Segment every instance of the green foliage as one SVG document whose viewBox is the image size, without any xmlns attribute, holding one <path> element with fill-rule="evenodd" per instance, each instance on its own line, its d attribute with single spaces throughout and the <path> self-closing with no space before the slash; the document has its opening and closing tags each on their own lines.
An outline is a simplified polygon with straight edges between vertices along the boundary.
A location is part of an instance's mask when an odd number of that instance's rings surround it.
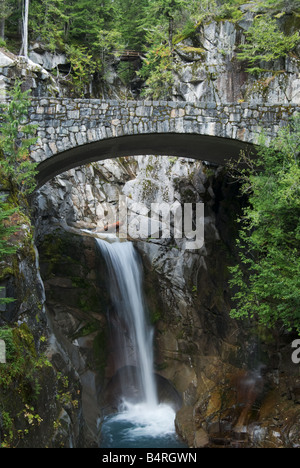
<svg viewBox="0 0 300 468">
<path fill-rule="evenodd" d="M 1 447 L 8 447 L 16 445 L 20 439 L 27 435 L 32 428 L 40 425 L 42 420 L 35 410 L 35 403 L 40 393 L 41 389 L 40 380 L 42 375 L 42 371 L 51 366 L 51 365 L 44 355 L 38 356 L 34 344 L 34 339 L 27 325 L 22 323 L 22 325 L 13 327 L 0 327 L 0 338 L 5 340 L 7 363 L 0 366 L 0 410 L 2 415 L 4 415 L 4 441 L 2 441 Z M 10 416 L 11 411 L 10 407 L 12 402 L 16 416 L 16 420 Z M 5 400 L 9 397 L 9 403 Z M 17 427 L 23 428 L 18 430 Z"/>
<path fill-rule="evenodd" d="M 159 99 L 163 98 L 166 99 L 170 98 L 174 79 L 172 71 L 172 57 L 170 49 L 167 45 L 159 45 L 150 49 L 146 55 L 143 66 L 139 72 L 138 71 L 139 76 L 145 80 L 146 84 L 143 94 L 146 97 L 150 97 L 154 99 Z"/>
<path fill-rule="evenodd" d="M 92 60 L 92 55 L 90 55 L 85 47 L 80 46 L 66 45 L 66 50 L 68 58 L 71 64 L 72 72 L 72 81 L 73 89 L 76 95 L 83 97 L 85 90 L 87 86 L 91 80 L 91 76 L 96 72 L 98 63 L 94 60 Z"/>
<path fill-rule="evenodd" d="M 12 5 L 10 1 L 6 0 L 0 0 L 0 47 L 4 47 L 5 46 L 4 29 L 5 22 L 9 17 L 12 13 Z"/>
<path fill-rule="evenodd" d="M 240 45 L 241 52 L 237 54 L 238 60 L 247 60 L 250 65 L 254 65 L 260 62 L 271 62 L 286 55 L 295 48 L 300 39 L 298 31 L 288 37 L 280 30 L 275 19 L 268 16 L 257 16 L 246 33 L 247 38 L 246 43 Z M 263 70 L 258 66 L 246 69 L 251 73 L 255 73 Z"/>
<path fill-rule="evenodd" d="M 88 85 L 92 76 L 104 81 L 108 63 L 126 49 L 146 53 L 146 59 L 142 64 L 139 77 L 145 82 L 144 95 L 148 97 L 165 98 L 170 96 L 174 71 L 174 50 L 178 44 L 188 38 L 192 41 L 194 49 L 202 49 L 197 33 L 201 23 L 213 20 L 220 21 L 239 21 L 248 10 L 257 15 L 247 33 L 246 43 L 242 44 L 237 57 L 248 62 L 248 72 L 259 73 L 263 70 L 263 63 L 269 63 L 291 52 L 300 40 L 296 20 L 299 15 L 300 0 L 257 0 L 246 4 L 246 8 L 241 8 L 246 2 L 242 0 L 103 0 L 96 2 L 92 0 L 30 0 L 29 23 L 29 36 L 31 41 L 41 41 L 46 48 L 53 52 L 59 51 L 67 54 L 71 64 L 70 72 L 65 79 L 70 81 L 75 96 L 82 96 L 89 90 Z M 2 15 L 5 19 L 10 38 L 18 35 L 18 29 L 21 18 L 21 1 L 7 0 L 0 0 Z M 135 74 L 135 68 L 121 62 L 116 70 L 124 84 L 128 84 Z M 285 16 L 284 21 L 280 19 Z"/>
<path fill-rule="evenodd" d="M 281 13 L 288 13 L 297 12 L 298 9 L 299 11 L 300 5 L 300 0 L 256 0 L 254 8 L 258 11 L 266 11 L 272 13 L 280 12 Z"/>
<path fill-rule="evenodd" d="M 10 237 L 16 232 L 16 228 L 11 222 L 11 216 L 17 211 L 14 209 L 7 206 L 9 205 L 5 202 L 3 197 L 0 197 L 0 260 L 1 263 L 6 256 L 14 254 L 16 251 L 16 246 L 10 241 Z M 0 297 L 0 304 L 5 304 L 9 303 L 14 300 L 10 298 L 4 298 Z M 0 288 L 1 291 L 4 288 Z"/>
<path fill-rule="evenodd" d="M 0 258 L 6 255 L 9 255 L 15 253 L 16 247 L 10 243 L 10 237 L 16 230 L 15 226 L 11 225 L 10 221 L 11 217 L 16 211 L 14 208 L 10 208 L 8 204 L 5 201 L 4 197 L 0 197 Z"/>
<path fill-rule="evenodd" d="M 13 357 L 15 353 L 16 349 L 13 338 L 13 332 L 12 328 L 8 327 L 1 327 L 0 330 L 0 339 L 4 340 L 5 341 L 6 349 L 6 357 L 7 361 L 9 361 L 14 358 Z"/>
<path fill-rule="evenodd" d="M 0 0 L 0 20 L 8 18 L 11 15 L 12 11 L 12 2 L 7 0 Z"/>
<path fill-rule="evenodd" d="M 243 161 L 248 166 L 238 176 L 239 180 L 243 181 L 243 193 L 249 194 L 249 204 L 239 220 L 241 227 L 237 246 L 239 247 L 241 264 L 231 268 L 232 277 L 231 284 L 235 292 L 236 308 L 231 311 L 231 316 L 239 318 L 248 317 L 257 319 L 261 323 L 269 327 L 282 326 L 288 330 L 295 330 L 300 334 L 300 187 L 300 167 L 299 162 L 300 140 L 300 117 L 296 116 L 291 121 L 290 125 L 280 131 L 278 136 L 268 148 L 264 145 L 259 147 L 259 157 L 257 161 L 252 161 L 245 157 Z"/>
<path fill-rule="evenodd" d="M 220 11 L 217 15 L 220 18 L 224 19 L 237 20 L 241 18 L 243 14 L 239 7 L 243 2 L 235 0 L 229 0 L 221 6 Z"/>
<path fill-rule="evenodd" d="M 10 102 L 2 107 L 2 111 L 0 114 L 1 123 L 0 134 L 0 151 L 1 149 L 0 168 L 1 176 L 10 191 L 15 200 L 14 204 L 7 202 L 4 197 L 0 197 L 0 256 L 1 264 L 3 265 L 7 256 L 12 255 L 17 251 L 17 245 L 12 241 L 12 236 L 17 230 L 16 221 L 24 218 L 18 205 L 23 203 L 23 198 L 32 193 L 36 185 L 35 179 L 36 171 L 36 164 L 31 161 L 29 157 L 29 147 L 37 140 L 31 136 L 36 127 L 27 123 L 26 122 L 29 104 L 28 92 L 23 93 L 21 90 L 21 82 L 16 82 L 15 87 L 11 90 Z M 12 298 L 0 298 L 0 304 L 12 302 Z"/>
<path fill-rule="evenodd" d="M 72 393 L 69 388 L 70 385 L 69 380 L 67 376 L 63 376 L 60 372 L 57 375 L 57 380 L 58 380 L 60 384 L 60 388 L 56 396 L 56 399 L 63 405 L 73 406 L 75 408 L 79 407 L 78 406 L 78 400 L 73 397 Z"/>
<path fill-rule="evenodd" d="M 99 29 L 96 40 L 93 44 L 94 49 L 100 56 L 103 63 L 113 55 L 118 55 L 118 50 L 123 51 L 122 36 L 120 31 L 114 29 L 110 31 L 106 29 Z"/>
<path fill-rule="evenodd" d="M 153 28 L 153 23 L 157 22 L 163 26 L 167 30 L 169 47 L 172 49 L 173 37 L 175 27 L 175 23 L 178 18 L 179 13 L 183 10 L 184 7 L 187 7 L 187 0 L 154 0 L 149 2 L 145 11 L 145 16 L 144 21 L 145 25 L 150 23 Z"/>
<path fill-rule="evenodd" d="M 96 2 L 92 0 L 78 0 L 74 2 L 74 0 L 67 0 L 65 3 L 65 11 L 68 18 L 68 23 L 65 29 L 68 42 L 73 39 L 79 44 L 85 45 L 89 44 L 93 44 L 97 37 L 99 29 L 109 26 L 110 16 L 110 12 L 113 7 L 113 2 L 103 0 L 100 2 Z"/>
<path fill-rule="evenodd" d="M 140 22 L 140 27 L 146 32 L 144 41 L 145 57 L 138 75 L 145 81 L 145 87 L 142 94 L 147 98 L 158 99 L 167 99 L 171 97 L 174 79 L 173 68 L 174 70 L 173 55 L 174 44 L 179 42 L 180 37 L 186 37 L 195 32 L 195 27 L 189 17 L 182 14 L 186 8 L 189 12 L 193 2 L 188 2 L 185 0 L 154 0 L 147 5 L 144 9 L 144 15 Z"/>
<path fill-rule="evenodd" d="M 2 112 L 0 112 L 1 125 L 0 134 L 0 147 L 3 151 L 3 155 L 0 161 L 0 167 L 4 175 L 10 183 L 12 188 L 17 190 L 20 194 L 26 195 L 30 194 L 34 190 L 36 185 L 35 178 L 37 164 L 31 161 L 29 155 L 29 147 L 36 142 L 36 138 L 33 137 L 36 127 L 25 122 L 28 117 L 28 109 L 30 102 L 28 95 L 29 91 L 21 92 L 21 82 L 18 81 L 12 90 L 9 103 L 2 106 Z"/>
<path fill-rule="evenodd" d="M 69 20 L 66 9 L 66 4 L 64 0 L 46 0 L 40 1 L 32 0 L 30 7 L 29 26 L 31 33 L 31 37 L 38 38 L 47 45 L 48 50 L 53 51 L 59 49 L 63 50 L 67 32 Z"/>
<path fill-rule="evenodd" d="M 140 27 L 143 22 L 146 8 L 149 2 L 148 0 L 115 0 L 113 3 L 114 7 L 113 12 L 113 22 L 111 25 L 113 29 L 119 32 L 119 43 L 117 48 L 132 50 L 141 51 L 145 41 L 145 28 Z"/>
</svg>

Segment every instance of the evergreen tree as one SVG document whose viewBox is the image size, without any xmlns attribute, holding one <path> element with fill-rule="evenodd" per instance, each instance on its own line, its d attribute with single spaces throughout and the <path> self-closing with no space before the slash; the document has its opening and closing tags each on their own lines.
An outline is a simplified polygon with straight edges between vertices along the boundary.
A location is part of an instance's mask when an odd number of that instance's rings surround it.
<svg viewBox="0 0 300 468">
<path fill-rule="evenodd" d="M 246 43 L 239 46 L 241 50 L 236 56 L 241 60 L 246 60 L 251 65 L 257 65 L 246 70 L 253 73 L 263 71 L 259 66 L 259 62 L 271 62 L 286 55 L 295 48 L 300 39 L 299 32 L 296 32 L 289 36 L 285 35 L 279 28 L 277 24 L 276 19 L 268 16 L 258 16 L 245 34 L 247 38 Z"/>
<path fill-rule="evenodd" d="M 144 45 L 145 55 L 145 59 L 138 74 L 145 82 L 145 87 L 143 91 L 143 95 L 155 99 L 170 99 L 172 94 L 172 87 L 174 79 L 173 70 L 173 37 L 177 27 L 177 22 L 182 25 L 182 14 L 183 9 L 188 7 L 188 0 L 153 0 L 144 6 L 144 13 L 140 23 L 140 27 L 145 33 Z"/>
<path fill-rule="evenodd" d="M 143 27 L 141 27 L 146 9 L 149 3 L 149 0 L 117 0 L 114 2 L 113 17 L 113 22 L 112 27 L 117 29 L 120 33 L 122 40 L 122 48 L 132 50 L 141 51 L 145 40 L 145 31 Z"/>
<path fill-rule="evenodd" d="M 5 25 L 6 21 L 12 13 L 13 9 L 13 6 L 11 0 L 0 0 L 0 39 L 5 40 Z"/>
<path fill-rule="evenodd" d="M 67 8 L 64 0 L 43 0 L 42 2 L 38 0 L 32 0 L 29 21 L 30 29 L 32 38 L 41 40 L 49 50 L 64 50 L 66 38 L 67 38 L 70 24 L 70 18 L 67 13 Z"/>
<path fill-rule="evenodd" d="M 10 184 L 12 190 L 16 190 L 19 194 L 28 195 L 33 191 L 36 185 L 35 179 L 37 163 L 33 163 L 30 159 L 28 150 L 30 146 L 36 142 L 36 138 L 32 136 L 35 131 L 36 127 L 26 122 L 28 115 L 28 109 L 30 102 L 28 95 L 30 91 L 22 92 L 21 87 L 21 82 L 17 81 L 11 92 L 11 99 L 9 103 L 3 106 L 3 110 L 0 113 L 0 118 L 2 122 L 0 133 L 0 147 L 3 151 L 3 155 L 0 161 L 0 168 Z"/>
<path fill-rule="evenodd" d="M 109 29 L 112 25 L 110 24 L 113 3 L 106 1 L 97 2 L 90 0 L 77 0 L 75 3 L 71 1 L 66 2 L 67 7 L 66 11 L 69 18 L 69 37 L 78 40 L 82 43 L 89 44 L 91 48 L 93 44 L 97 39 L 99 30 L 104 28 Z"/>
<path fill-rule="evenodd" d="M 157 17 L 159 19 L 167 25 L 168 33 L 168 43 L 171 50 L 172 50 L 173 46 L 174 25 L 175 19 L 178 13 L 184 8 L 188 8 L 188 2 L 185 0 L 155 0 L 149 3 L 149 10 L 150 14 L 153 18 Z"/>
<path fill-rule="evenodd" d="M 269 327 L 282 326 L 289 330 L 296 330 L 300 333 L 300 278 L 300 163 L 299 159 L 300 145 L 300 116 L 295 116 L 288 127 L 280 131 L 279 136 L 272 142 L 270 147 L 260 146 L 258 159 L 253 162 L 244 157 L 243 161 L 249 167 L 239 174 L 239 179 L 243 181 L 243 192 L 249 195 L 249 203 L 239 221 L 241 225 L 240 234 L 237 243 L 240 250 L 241 264 L 231 268 L 232 277 L 231 284 L 235 291 L 236 308 L 232 310 L 231 315 L 238 318 L 248 317 L 255 318 L 261 323 Z"/>
</svg>

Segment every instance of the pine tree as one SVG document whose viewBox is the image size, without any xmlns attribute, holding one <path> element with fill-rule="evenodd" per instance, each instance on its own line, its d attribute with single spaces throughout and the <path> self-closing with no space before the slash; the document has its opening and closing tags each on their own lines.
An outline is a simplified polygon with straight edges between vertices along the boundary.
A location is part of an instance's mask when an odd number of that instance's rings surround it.
<svg viewBox="0 0 300 468">
<path fill-rule="evenodd" d="M 67 39 L 70 26 L 70 18 L 67 11 L 67 6 L 64 0 L 43 0 L 42 2 L 39 0 L 31 0 L 31 7 L 29 20 L 29 24 L 32 38 L 41 40 L 45 45 L 47 49 L 52 51 L 59 50 L 64 50 L 65 44 Z"/>
<path fill-rule="evenodd" d="M 173 48 L 173 38 L 175 27 L 175 20 L 180 12 L 184 9 L 189 9 L 189 2 L 186 0 L 152 0 L 154 1 L 149 1 L 147 6 L 145 9 L 145 27 L 148 29 L 155 27 L 158 23 L 167 30 L 167 36 L 168 44 L 171 51 Z"/>
<path fill-rule="evenodd" d="M 245 34 L 247 38 L 246 43 L 240 45 L 240 51 L 237 55 L 238 59 L 247 61 L 251 65 L 255 66 L 247 69 L 248 72 L 257 73 L 263 71 L 260 67 L 260 62 L 271 62 L 285 56 L 292 51 L 300 40 L 299 31 L 289 36 L 285 35 L 279 28 L 277 24 L 276 19 L 268 16 L 259 16 L 254 19 L 253 23 Z"/>
<path fill-rule="evenodd" d="M 0 146 L 3 152 L 3 155 L 0 161 L 0 166 L 12 189 L 25 196 L 29 195 L 35 188 L 36 184 L 35 179 L 37 163 L 33 163 L 30 159 L 28 148 L 36 142 L 36 138 L 32 136 L 36 129 L 36 126 L 26 123 L 30 101 L 28 96 L 30 91 L 22 92 L 21 87 L 21 82 L 17 81 L 11 92 L 11 99 L 9 103 L 3 106 L 3 110 L 0 113 L 0 118 L 2 122 L 0 133 Z"/>
<path fill-rule="evenodd" d="M 231 312 L 232 316 L 238 318 L 255 318 L 260 323 L 269 327 L 282 327 L 286 330 L 296 330 L 300 335 L 300 177 L 300 163 L 299 159 L 300 143 L 300 116 L 295 116 L 288 127 L 281 130 L 277 138 L 273 140 L 270 146 L 261 145 L 258 150 L 258 160 L 250 161 L 245 157 L 243 161 L 247 165 L 238 179 L 243 180 L 243 192 L 249 195 L 249 203 L 239 221 L 241 227 L 237 244 L 239 248 L 241 263 L 230 269 L 232 274 L 231 284 L 235 291 L 234 299 L 237 305 Z"/>
<path fill-rule="evenodd" d="M 66 7 L 67 13 L 70 19 L 69 32 L 69 36 L 71 39 L 80 40 L 81 43 L 88 44 L 91 46 L 96 39 L 99 31 L 99 29 L 105 28 L 107 29 L 113 25 L 110 24 L 112 8 L 112 3 L 107 1 L 97 2 L 90 0 L 78 0 L 75 2 L 66 1 L 67 9 Z"/>
<path fill-rule="evenodd" d="M 120 33 L 122 38 L 123 48 L 131 50 L 141 51 L 143 45 L 145 40 L 145 32 L 143 25 L 140 27 L 143 22 L 144 16 L 150 0 L 116 0 L 114 3 L 114 11 L 113 9 L 114 22 L 112 26 L 116 28 Z"/>
<path fill-rule="evenodd" d="M 11 0 L 0 0 L 0 39 L 5 40 L 5 25 L 6 21 L 9 17 L 11 14 L 13 10 L 13 6 L 11 2 Z"/>
</svg>

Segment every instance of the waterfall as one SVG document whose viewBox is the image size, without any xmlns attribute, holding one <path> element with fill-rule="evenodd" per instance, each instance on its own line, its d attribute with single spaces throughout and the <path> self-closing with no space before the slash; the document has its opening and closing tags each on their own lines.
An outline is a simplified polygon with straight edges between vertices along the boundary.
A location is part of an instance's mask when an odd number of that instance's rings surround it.
<svg viewBox="0 0 300 468">
<path fill-rule="evenodd" d="M 97 238 L 97 243 L 106 262 L 108 270 L 108 279 L 113 310 L 110 320 L 112 327 L 114 322 L 114 345 L 117 362 L 115 364 L 118 369 L 122 369 L 123 388 L 131 388 L 132 397 L 145 403 L 150 407 L 158 406 L 158 401 L 153 370 L 153 331 L 147 319 L 142 287 L 142 270 L 139 257 L 131 242 L 117 242 L 110 243 Z"/>
<path fill-rule="evenodd" d="M 147 319 L 146 308 L 144 302 L 142 284 L 142 266 L 139 256 L 131 242 L 121 242 L 117 239 L 113 242 L 100 239 L 96 239 L 101 252 L 107 265 L 110 294 L 112 305 L 108 318 L 113 338 L 114 371 L 120 380 L 120 391 L 121 395 L 118 413 L 113 413 L 105 417 L 101 424 L 101 433 L 99 447 L 107 448 L 177 448 L 186 446 L 177 438 L 175 428 L 175 411 L 172 406 L 158 401 L 155 377 L 153 371 L 153 331 Z"/>
</svg>

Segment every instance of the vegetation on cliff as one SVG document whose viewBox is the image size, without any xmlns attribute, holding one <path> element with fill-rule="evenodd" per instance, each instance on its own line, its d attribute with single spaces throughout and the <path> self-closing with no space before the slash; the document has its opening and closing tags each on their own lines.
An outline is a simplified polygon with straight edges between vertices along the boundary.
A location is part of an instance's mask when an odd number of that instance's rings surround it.
<svg viewBox="0 0 300 468">
<path fill-rule="evenodd" d="M 29 35 L 31 41 L 40 41 L 51 52 L 62 52 L 66 54 L 70 65 L 69 76 L 74 96 L 83 96 L 91 76 L 105 76 L 108 62 L 115 59 L 126 49 L 139 51 L 144 54 L 138 74 L 145 84 L 143 95 L 152 98 L 170 98 L 172 89 L 175 51 L 179 43 L 187 39 L 193 43 L 202 23 L 212 21 L 239 21 L 247 11 L 253 12 L 254 20 L 237 55 L 249 72 L 260 73 L 264 70 L 262 63 L 270 64 L 274 61 L 294 52 L 299 42 L 299 0 L 258 0 L 249 2 L 246 11 L 241 0 L 106 0 L 100 2 L 91 0 L 30 0 Z M 249 203 L 240 220 L 240 236 L 237 242 L 240 250 L 240 264 L 232 268 L 232 285 L 235 291 L 236 308 L 231 312 L 234 318 L 254 318 L 265 325 L 279 329 L 300 331 L 299 300 L 300 254 L 300 179 L 299 156 L 300 124 L 296 117 L 287 128 L 282 130 L 268 149 L 263 143 L 259 149 L 257 162 L 245 158 L 247 169 L 237 176 L 243 183 L 243 191 L 249 198 Z M 21 84 L 17 83 L 11 94 L 12 100 L 1 113 L 0 152 L 0 180 L 6 187 L 8 195 L 0 197 L 0 280 L 21 275 L 15 254 L 18 250 L 19 260 L 31 256 L 32 264 L 34 260 L 31 229 L 26 206 L 26 198 L 34 189 L 35 165 L 29 161 L 28 147 L 34 142 L 34 127 L 26 122 L 28 103 L 28 93 L 21 93 Z M 53 386 L 58 384 L 53 369 L 40 351 L 41 342 L 46 339 L 39 333 L 39 342 L 26 322 L 29 316 L 36 314 L 39 321 L 37 310 L 41 305 L 37 300 L 35 310 L 30 311 L 27 303 L 22 314 L 22 324 L 11 321 L 8 326 L 0 327 L 0 338 L 4 338 L 7 345 L 7 365 L 0 367 L 0 440 L 4 446 L 16 446 L 33 429 L 39 429 L 43 422 L 38 410 L 38 401 L 41 409 L 41 387 L 46 388 L 51 376 Z M 22 13 L 22 0 L 0 0 L 0 45 L 20 50 Z M 120 61 L 117 72 L 124 80 L 131 79 L 136 70 L 129 64 L 126 70 Z M 17 233 L 25 220 L 29 226 L 27 239 Z M 0 305 L 5 308 L 14 298 L 0 298 Z M 198 43 L 189 48 L 199 53 L 205 53 Z M 80 300 L 79 308 L 89 310 L 89 304 Z M 79 277 L 72 277 L 76 287 L 79 280 L 86 289 L 86 285 Z M 61 394 L 71 399 L 70 394 L 61 390 Z M 55 432 L 55 425 L 52 418 L 51 432 Z M 102 334 L 99 339 L 99 350 L 103 342 Z M 0 315 L 0 326 L 4 323 L 3 315 Z M 28 300 L 23 293 L 22 304 Z"/>
<path fill-rule="evenodd" d="M 33 163 L 29 157 L 29 147 L 37 140 L 32 135 L 35 130 L 34 126 L 26 122 L 28 107 L 30 103 L 29 96 L 29 91 L 25 92 L 21 92 L 21 82 L 17 81 L 10 94 L 10 102 L 1 106 L 0 118 L 1 122 L 0 139 L 0 167 L 1 187 L 6 190 L 6 193 L 0 197 L 0 257 L 1 265 L 7 256 L 16 253 L 17 249 L 16 239 L 13 239 L 13 235 L 18 231 L 18 226 L 26 219 L 30 225 L 27 210 L 28 206 L 26 198 L 34 189 L 36 185 L 35 178 L 37 164 Z M 0 303 L 6 303 L 12 300 L 8 298 L 0 298 Z"/>
<path fill-rule="evenodd" d="M 2 194 L 0 198 L 0 284 L 14 284 L 14 297 L 7 297 L 5 286 L 0 287 L 0 339 L 4 339 L 6 346 L 6 364 L 0 364 L 0 447 L 15 447 L 43 422 L 36 409 L 44 381 L 52 372 L 50 363 L 40 350 L 41 344 L 46 339 L 41 334 L 41 329 L 35 334 L 33 324 L 41 321 L 37 314 L 42 307 L 35 289 L 37 285 L 32 284 L 29 292 L 23 284 L 22 261 L 28 263 L 34 270 L 35 258 L 27 197 L 35 188 L 35 165 L 30 161 L 28 149 L 35 139 L 31 136 L 35 128 L 26 122 L 29 103 L 29 92 L 21 92 L 21 82 L 17 81 L 10 94 L 10 102 L 2 107 L 0 115 L 1 122 L 0 137 L 0 178 Z M 9 313 L 8 306 L 13 303 L 11 310 L 21 308 L 23 312 L 22 319 L 10 320 L 15 314 Z M 25 319 L 27 308 L 30 316 Z M 29 328 L 27 321 L 32 324 Z"/>
<path fill-rule="evenodd" d="M 258 65 L 262 62 L 268 63 L 285 56 L 291 51 L 293 50 L 299 41 L 299 32 L 297 31 L 290 35 L 286 35 L 283 31 L 281 31 L 277 23 L 276 17 L 262 16 L 259 15 L 255 17 L 253 22 L 246 34 L 247 41 L 239 46 L 241 50 L 237 55 L 238 59 L 243 60 L 249 63 L 250 67 L 246 70 L 251 73 L 259 73 L 265 70 Z"/>
<path fill-rule="evenodd" d="M 237 244 L 240 250 L 240 257 L 241 263 L 231 268 L 233 276 L 232 285 L 235 289 L 236 308 L 232 312 L 232 317 L 257 318 L 259 322 L 268 327 L 287 330 L 295 330 L 300 334 L 300 209 L 300 163 L 299 159 L 300 143 L 300 116 L 296 115 L 292 118 L 289 126 L 280 130 L 276 139 L 267 147 L 263 143 L 258 148 L 258 157 L 255 161 L 243 155 L 242 161 L 247 167 L 238 175 L 238 179 L 243 182 L 242 192 L 249 197 L 249 204 L 244 210 L 243 214 L 239 220 L 241 228 Z"/>
<path fill-rule="evenodd" d="M 28 118 L 28 108 L 30 104 L 29 94 L 30 90 L 23 92 L 21 90 L 21 82 L 17 81 L 14 88 L 10 91 L 10 103 L 2 105 L 2 110 L 0 114 L 1 123 L 0 146 L 3 152 L 3 156 L 0 161 L 0 167 L 2 174 L 9 185 L 10 191 L 15 192 L 19 195 L 27 196 L 33 191 L 36 185 L 35 178 L 36 173 L 35 169 L 37 165 L 30 160 L 29 153 L 29 147 L 37 141 L 34 135 L 36 128 L 34 125 L 26 122 Z"/>
<path fill-rule="evenodd" d="M 104 78 L 107 71 L 107 63 L 115 59 L 125 50 L 133 50 L 143 53 L 143 58 L 138 68 L 130 62 L 120 62 L 117 68 L 120 78 L 127 81 L 138 74 L 145 84 L 143 90 L 145 96 L 156 98 L 166 98 L 170 96 L 173 81 L 172 72 L 174 68 L 174 52 L 178 44 L 187 38 L 193 41 L 202 24 L 211 20 L 224 21 L 239 21 L 252 12 L 253 23 L 246 36 L 246 41 L 237 52 L 237 58 L 244 61 L 250 71 L 260 72 L 263 68 L 261 62 L 268 63 L 293 51 L 299 42 L 299 18 L 300 4 L 299 0 L 253 0 L 245 5 L 243 0 L 102 0 L 101 2 L 90 0 L 30 0 L 28 28 L 30 42 L 39 41 L 51 52 L 62 52 L 67 55 L 70 65 L 69 78 L 77 95 L 83 95 L 85 86 L 89 81 L 91 76 Z M 18 52 L 21 46 L 22 4 L 24 10 L 25 0 L 0 0 L 0 33 L 3 46 L 6 40 L 8 46 Z M 198 45 L 193 45 L 194 49 L 205 51 Z"/>
</svg>

